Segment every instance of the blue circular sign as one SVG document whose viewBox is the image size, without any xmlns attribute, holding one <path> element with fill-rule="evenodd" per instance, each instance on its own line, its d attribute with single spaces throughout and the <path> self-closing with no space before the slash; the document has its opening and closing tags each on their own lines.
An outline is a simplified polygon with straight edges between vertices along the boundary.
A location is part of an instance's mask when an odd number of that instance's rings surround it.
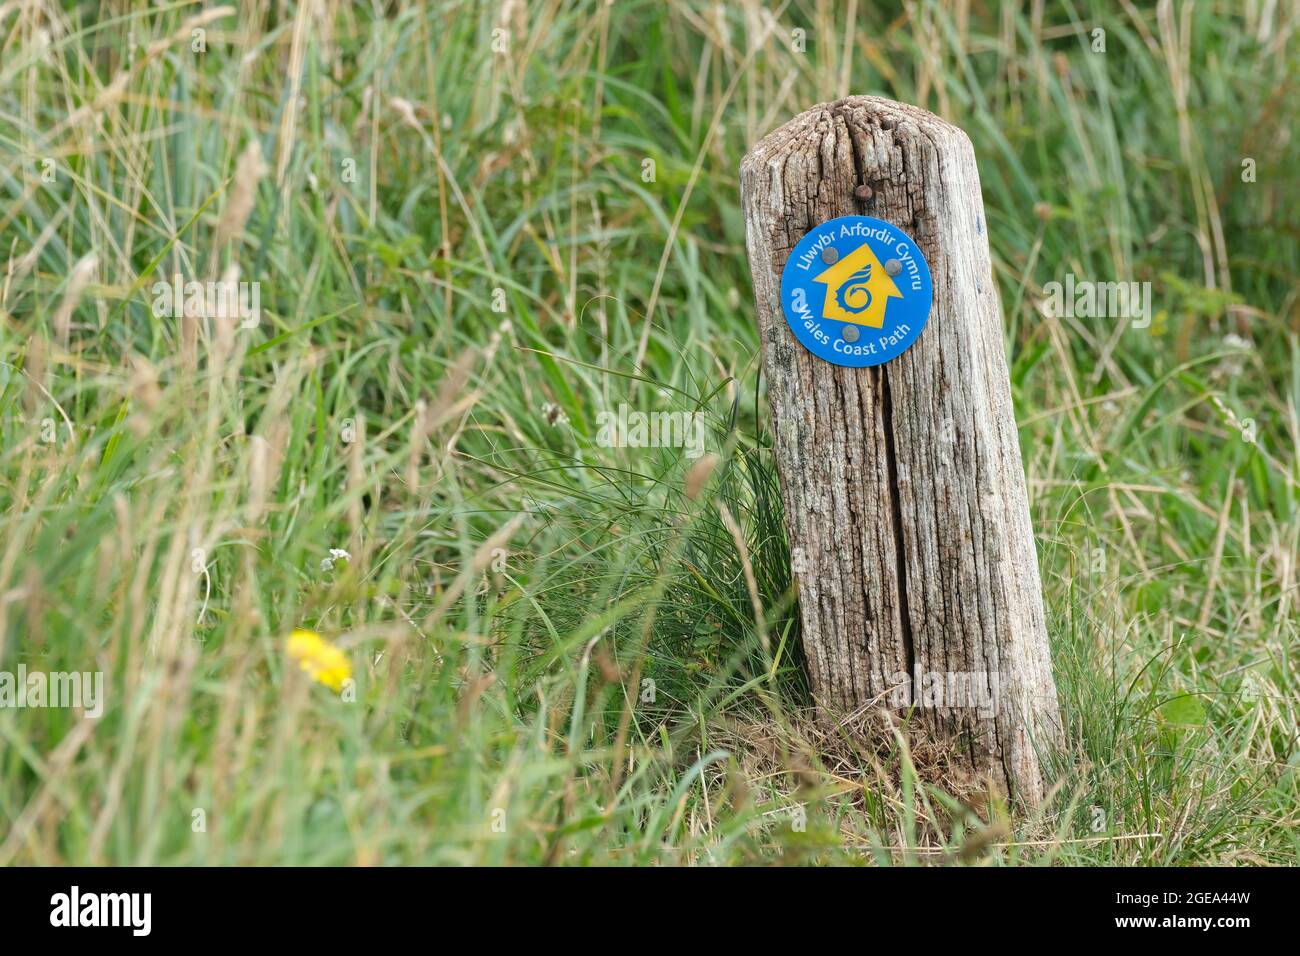
<svg viewBox="0 0 1300 956">
<path fill-rule="evenodd" d="M 809 231 L 796 245 L 783 269 L 780 300 L 789 326 L 800 342 L 813 354 L 833 364 L 852 367 L 876 366 L 895 358 L 913 344 L 929 318 L 933 297 L 932 281 L 926 260 L 915 242 L 902 230 L 882 220 L 864 216 L 847 216 L 830 220 Z"/>
</svg>

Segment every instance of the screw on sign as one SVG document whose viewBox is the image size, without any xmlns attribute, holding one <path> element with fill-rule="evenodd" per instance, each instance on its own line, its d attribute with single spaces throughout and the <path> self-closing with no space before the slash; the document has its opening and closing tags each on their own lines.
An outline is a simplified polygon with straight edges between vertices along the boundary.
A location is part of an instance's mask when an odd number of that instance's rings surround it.
<svg viewBox="0 0 1300 956">
<path fill-rule="evenodd" d="M 922 109 L 876 97 L 852 97 L 803 112 L 753 146 L 741 164 L 741 187 L 776 456 L 800 602 L 801 630 L 813 692 L 824 719 L 837 721 L 890 704 L 899 690 L 916 705 L 909 722 L 930 737 L 948 741 L 952 756 L 1025 804 L 1039 804 L 1046 790 L 1040 753 L 1060 741 L 1060 718 L 1048 647 L 1037 559 L 1014 417 L 975 158 L 965 133 Z M 967 691 L 960 699 L 930 694 L 936 673 Z M 961 706 L 979 697 L 985 707 Z"/>
</svg>

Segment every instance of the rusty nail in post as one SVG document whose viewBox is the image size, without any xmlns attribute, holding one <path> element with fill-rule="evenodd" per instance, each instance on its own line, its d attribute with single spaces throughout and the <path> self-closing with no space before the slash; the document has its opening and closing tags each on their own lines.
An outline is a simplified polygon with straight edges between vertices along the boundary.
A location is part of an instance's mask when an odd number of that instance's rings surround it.
<svg viewBox="0 0 1300 956">
<path fill-rule="evenodd" d="M 854 197 L 861 201 L 867 201 L 873 196 L 873 190 L 869 185 L 863 184 L 856 187 L 854 191 Z"/>
</svg>

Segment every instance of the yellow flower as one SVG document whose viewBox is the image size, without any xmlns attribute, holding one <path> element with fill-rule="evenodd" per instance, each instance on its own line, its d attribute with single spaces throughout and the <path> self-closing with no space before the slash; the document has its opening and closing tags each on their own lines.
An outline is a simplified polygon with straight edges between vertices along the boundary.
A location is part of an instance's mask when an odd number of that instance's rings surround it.
<svg viewBox="0 0 1300 956">
<path fill-rule="evenodd" d="M 287 647 L 288 655 L 299 664 L 301 670 L 317 681 L 337 692 L 341 691 L 344 683 L 351 677 L 352 669 L 349 661 L 345 654 L 314 631 L 298 628 L 291 633 Z"/>
</svg>

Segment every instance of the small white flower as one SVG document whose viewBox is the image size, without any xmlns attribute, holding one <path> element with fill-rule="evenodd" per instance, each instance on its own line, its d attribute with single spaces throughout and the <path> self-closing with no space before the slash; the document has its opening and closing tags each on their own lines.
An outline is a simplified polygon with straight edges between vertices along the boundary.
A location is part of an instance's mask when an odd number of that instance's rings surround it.
<svg viewBox="0 0 1300 956">
<path fill-rule="evenodd" d="M 331 548 L 327 558 L 321 559 L 321 571 L 332 571 L 336 561 L 341 559 L 347 561 L 351 561 L 351 555 L 346 550 L 338 548 Z"/>
<path fill-rule="evenodd" d="M 1223 358 L 1211 371 L 1212 376 L 1216 378 L 1231 377 L 1238 377 L 1243 374 L 1245 366 L 1245 355 L 1239 354 L 1253 348 L 1253 343 L 1249 340 L 1233 333 L 1228 333 L 1222 339 L 1221 344 L 1225 349 L 1237 350 L 1237 354 Z"/>
<path fill-rule="evenodd" d="M 559 406 L 553 403 L 548 402 L 543 405 L 541 410 L 544 421 L 549 425 L 553 427 L 559 427 L 569 423 L 568 417 Z"/>
</svg>

